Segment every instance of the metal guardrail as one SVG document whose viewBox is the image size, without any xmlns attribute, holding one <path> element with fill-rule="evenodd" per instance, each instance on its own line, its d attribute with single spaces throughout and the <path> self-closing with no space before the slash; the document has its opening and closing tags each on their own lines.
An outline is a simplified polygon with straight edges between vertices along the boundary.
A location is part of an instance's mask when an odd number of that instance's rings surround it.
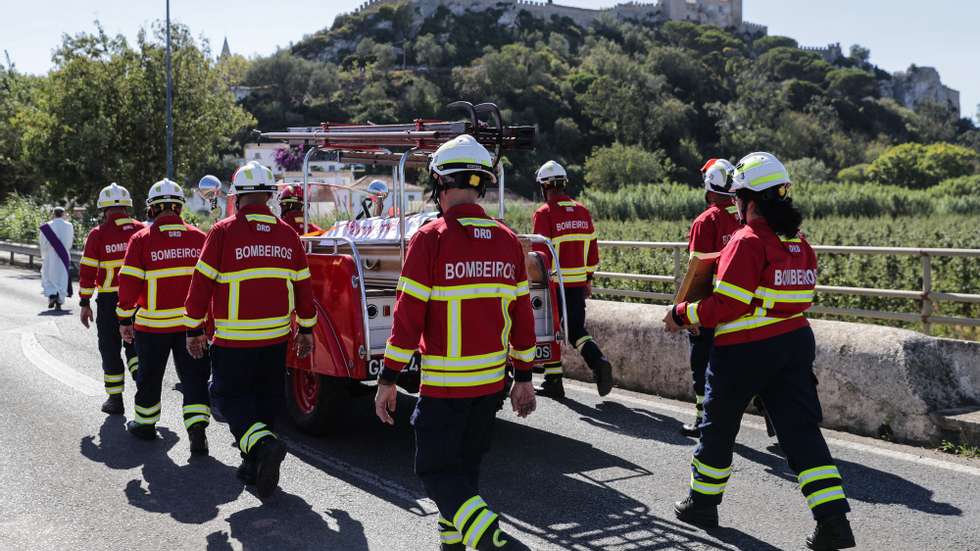
<svg viewBox="0 0 980 551">
<path fill-rule="evenodd" d="M 921 322 L 925 333 L 929 334 L 931 324 L 971 326 L 980 326 L 980 319 L 937 315 L 933 314 L 935 302 L 948 302 L 966 304 L 980 304 L 980 295 L 972 294 L 934 291 L 932 287 L 932 259 L 936 257 L 963 257 L 980 259 L 980 249 L 907 248 L 897 247 L 812 246 L 817 253 L 837 254 L 917 256 L 921 259 L 922 290 L 904 290 L 817 285 L 815 290 L 819 293 L 842 295 L 908 299 L 919 302 L 919 313 L 883 311 L 813 305 L 809 311 L 814 313 L 847 316 L 860 318 L 912 322 Z M 599 241 L 600 247 L 614 249 L 650 249 L 671 251 L 673 259 L 673 275 L 659 275 L 606 272 L 596 272 L 595 277 L 604 279 L 663 283 L 679 284 L 686 268 L 688 244 L 684 242 Z M 592 290 L 596 294 L 669 302 L 673 300 L 673 293 L 604 288 L 597 287 Z"/>
<path fill-rule="evenodd" d="M 41 255 L 39 246 L 35 245 L 4 241 L 0 241 L 0 253 L 9 253 L 9 263 L 14 265 L 16 256 L 23 256 L 28 258 L 27 265 L 31 267 L 35 266 L 35 258 L 40 259 Z M 72 263 L 77 263 L 81 261 L 82 253 L 78 251 L 71 251 L 69 252 Z"/>
<path fill-rule="evenodd" d="M 924 333 L 929 333 L 931 324 L 971 326 L 980 326 L 980 319 L 972 318 L 934 315 L 934 302 L 948 302 L 964 304 L 980 304 L 980 295 L 972 294 L 936 291 L 932 289 L 932 257 L 963 257 L 980 259 L 980 249 L 905 248 L 897 247 L 812 246 L 817 253 L 916 256 L 921 259 L 922 290 L 905 290 L 817 285 L 816 291 L 820 293 L 853 296 L 908 299 L 919 302 L 919 313 L 883 311 L 813 305 L 809 311 L 814 313 L 893 321 L 922 322 Z M 659 275 L 609 272 L 596 272 L 596 277 L 604 279 L 661 283 L 678 285 L 684 274 L 688 244 L 682 242 L 598 241 L 602 248 L 651 249 L 671 251 L 673 262 L 673 275 Z M 605 288 L 596 286 L 592 291 L 598 295 L 626 297 L 665 302 L 673 301 L 673 293 Z M 17 255 L 28 257 L 28 266 L 34 266 L 34 257 L 40 258 L 39 246 L 0 241 L 0 252 L 8 252 L 11 265 Z M 81 252 L 71 251 L 72 262 L 80 262 Z"/>
</svg>

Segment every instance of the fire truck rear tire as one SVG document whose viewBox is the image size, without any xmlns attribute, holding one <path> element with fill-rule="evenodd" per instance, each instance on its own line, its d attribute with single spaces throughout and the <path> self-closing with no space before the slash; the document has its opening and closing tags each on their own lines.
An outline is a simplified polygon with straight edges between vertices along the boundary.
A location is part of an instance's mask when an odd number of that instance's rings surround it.
<svg viewBox="0 0 980 551">
<path fill-rule="evenodd" d="M 326 435 L 338 426 L 341 417 L 350 398 L 350 381 L 346 379 L 331 377 L 300 370 L 287 369 L 285 388 L 287 409 L 290 417 L 303 432 L 315 435 Z"/>
</svg>

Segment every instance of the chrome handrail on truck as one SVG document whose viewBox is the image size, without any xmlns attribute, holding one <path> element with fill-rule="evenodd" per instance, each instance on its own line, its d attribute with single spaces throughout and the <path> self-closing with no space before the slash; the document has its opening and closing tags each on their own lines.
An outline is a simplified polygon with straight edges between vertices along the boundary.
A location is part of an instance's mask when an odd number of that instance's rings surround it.
<svg viewBox="0 0 980 551">
<path fill-rule="evenodd" d="M 371 349 L 369 319 L 367 309 L 367 305 L 366 284 L 363 272 L 363 266 L 361 257 L 355 242 L 351 238 L 344 236 L 305 236 L 300 239 L 307 244 L 308 248 L 307 254 L 314 254 L 312 248 L 314 243 L 323 244 L 324 241 L 333 241 L 334 250 L 333 254 L 338 254 L 338 242 L 344 242 L 351 247 L 352 254 L 356 267 L 356 271 L 357 285 L 360 291 L 362 318 L 364 334 L 364 350 L 359 353 L 366 361 L 370 361 Z"/>
<path fill-rule="evenodd" d="M 561 296 L 562 318 L 562 339 L 565 343 L 570 345 L 568 334 L 568 328 L 567 305 L 565 298 L 563 277 L 558 266 L 556 249 L 552 245 L 551 240 L 539 234 L 519 234 L 518 237 L 522 239 L 526 239 L 532 243 L 537 243 L 546 246 L 550 252 L 553 260 L 552 267 L 549 277 L 557 276 L 558 290 Z"/>
</svg>

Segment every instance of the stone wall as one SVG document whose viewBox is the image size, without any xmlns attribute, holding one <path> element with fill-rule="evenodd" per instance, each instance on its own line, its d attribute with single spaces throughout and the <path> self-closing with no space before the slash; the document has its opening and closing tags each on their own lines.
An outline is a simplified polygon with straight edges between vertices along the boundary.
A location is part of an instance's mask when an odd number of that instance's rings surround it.
<svg viewBox="0 0 980 551">
<path fill-rule="evenodd" d="M 817 339 L 817 356 L 814 369 L 818 379 L 825 426 L 874 437 L 886 432 L 898 441 L 933 445 L 949 435 L 935 415 L 939 411 L 980 404 L 980 343 L 935 338 L 896 328 L 853 323 L 813 320 L 812 325 Z M 665 306 L 597 301 L 588 301 L 588 327 L 613 365 L 618 387 L 680 399 L 693 401 L 686 336 L 669 334 L 663 331 L 662 319 L 667 310 Z M 576 352 L 564 353 L 565 372 L 571 377 L 588 380 L 591 376 Z"/>
</svg>

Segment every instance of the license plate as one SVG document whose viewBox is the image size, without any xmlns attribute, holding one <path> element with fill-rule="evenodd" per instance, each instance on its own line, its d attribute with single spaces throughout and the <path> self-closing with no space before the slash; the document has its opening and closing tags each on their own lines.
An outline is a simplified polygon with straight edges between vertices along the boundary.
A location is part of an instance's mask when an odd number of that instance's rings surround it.
<svg viewBox="0 0 980 551">
<path fill-rule="evenodd" d="M 536 345 L 535 352 L 535 360 L 547 360 L 551 358 L 551 347 L 548 343 L 544 345 Z"/>
</svg>

